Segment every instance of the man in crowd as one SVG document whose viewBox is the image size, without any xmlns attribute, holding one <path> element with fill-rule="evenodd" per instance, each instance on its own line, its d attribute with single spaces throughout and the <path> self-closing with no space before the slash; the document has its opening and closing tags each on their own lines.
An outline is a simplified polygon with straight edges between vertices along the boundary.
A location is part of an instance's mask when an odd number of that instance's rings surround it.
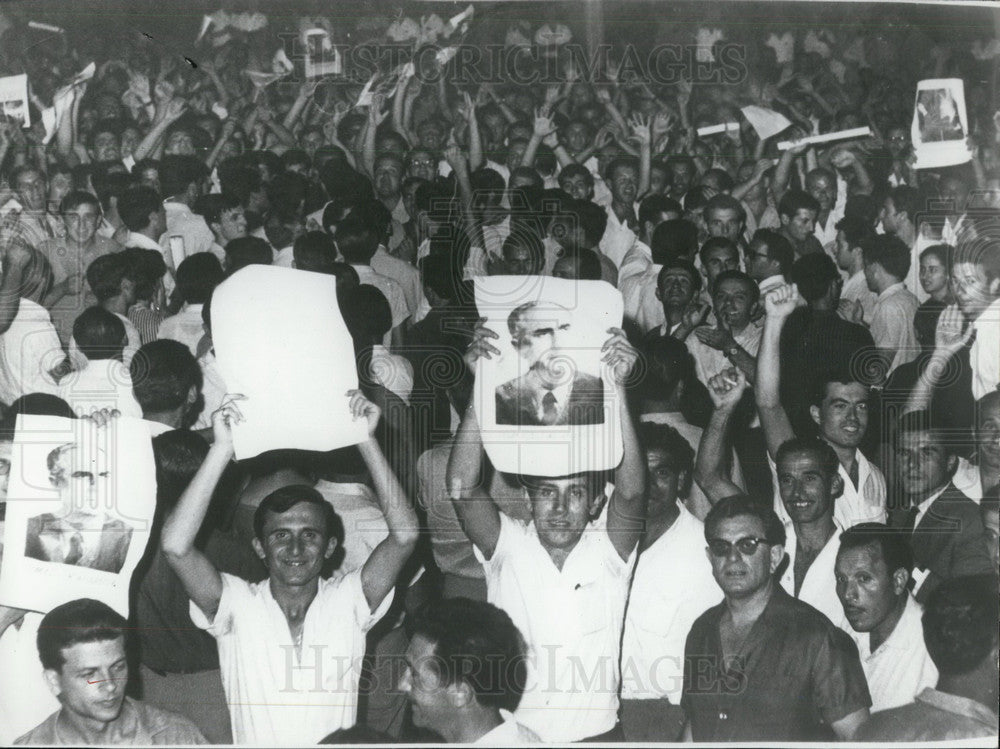
<svg viewBox="0 0 1000 749">
<path fill-rule="evenodd" d="M 39 655 L 47 683 L 61 704 L 60 709 L 14 743 L 25 745 L 167 745 L 208 743 L 194 725 L 178 715 L 125 696 L 129 670 L 126 654 L 127 621 L 104 603 L 91 599 L 78 599 L 53 608 L 41 621 L 37 642 Z"/>
<path fill-rule="evenodd" d="M 682 706 L 689 720 L 687 736 L 696 741 L 796 741 L 849 739 L 868 717 L 871 701 L 855 645 L 850 638 L 812 607 L 791 597 L 773 578 L 784 556 L 785 537 L 781 523 L 773 511 L 738 495 L 720 500 L 709 513 L 704 528 L 713 574 L 725 599 L 696 619 L 686 640 Z"/>
</svg>

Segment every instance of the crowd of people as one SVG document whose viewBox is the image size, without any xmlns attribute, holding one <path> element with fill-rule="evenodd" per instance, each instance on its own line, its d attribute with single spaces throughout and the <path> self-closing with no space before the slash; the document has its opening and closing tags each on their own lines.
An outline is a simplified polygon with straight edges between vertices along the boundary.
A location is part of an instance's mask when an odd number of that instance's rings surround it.
<svg viewBox="0 0 1000 749">
<path fill-rule="evenodd" d="M 930 39 L 904 19 L 884 32 L 831 27 L 686 29 L 702 72 L 666 82 L 624 75 L 629 49 L 618 44 L 602 68 L 584 67 L 567 25 L 514 23 L 501 46 L 526 49 L 519 75 L 472 81 L 455 73 L 481 22 L 397 19 L 389 29 L 364 28 L 370 43 L 449 44 L 405 72 L 384 70 L 365 86 L 345 75 L 306 78 L 275 18 L 215 14 L 195 60 L 138 37 L 104 47 L 89 80 L 74 31 L 8 19 L 0 41 L 0 75 L 29 75 L 31 127 L 6 116 L 0 124 L 0 458 L 5 496 L 18 415 L 146 420 L 156 461 L 157 508 L 147 552 L 132 578 L 128 618 L 88 596 L 39 613 L 0 607 L 0 742 L 30 744 L 568 743 L 573 742 L 922 741 L 997 737 L 1000 688 L 1000 132 L 993 40 Z M 607 414 L 620 426 L 624 457 L 612 472 L 543 476 L 504 473 L 491 467 L 474 387 L 481 360 L 501 353 L 474 303 L 473 280 L 486 275 L 543 276 L 616 286 L 624 300 L 624 321 L 608 330 L 600 358 L 613 374 Z M 368 435 L 361 444 L 324 453 L 285 449 L 234 461 L 233 427 L 244 421 L 245 398 L 227 387 L 212 344 L 212 292 L 250 264 L 335 276 L 339 312 L 353 341 L 359 388 L 344 396 Z M 962 79 L 967 162 L 921 170 L 910 140 L 917 80 Z M 561 422 L 546 403 L 524 413 L 498 388 L 497 407 L 509 424 Z M 255 337 L 254 355 L 295 387 L 295 361 L 276 361 L 275 342 Z M 740 110 L 751 105 L 788 119 L 783 131 L 764 137 Z M 802 139 L 861 126 L 869 135 L 820 143 Z M 740 76 L 702 75 L 734 61 Z M 2 703 L 40 684 L 38 699 Z M 699 137 L 698 129 L 731 122 L 739 126 Z"/>
</svg>

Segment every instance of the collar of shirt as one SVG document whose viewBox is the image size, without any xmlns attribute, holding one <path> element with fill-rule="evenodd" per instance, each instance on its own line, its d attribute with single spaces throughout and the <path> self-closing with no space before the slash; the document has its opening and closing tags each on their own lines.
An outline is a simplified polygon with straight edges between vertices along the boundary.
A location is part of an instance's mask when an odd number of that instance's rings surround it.
<svg viewBox="0 0 1000 749">
<path fill-rule="evenodd" d="M 917 515 L 914 524 L 915 529 L 918 525 L 927 512 L 931 504 L 946 491 L 951 484 L 947 483 L 923 501 L 919 503 Z"/>
<path fill-rule="evenodd" d="M 905 284 L 902 282 L 898 282 L 891 285 L 882 291 L 878 296 L 876 301 L 881 301 L 890 296 L 901 291 L 905 291 Z"/>
<path fill-rule="evenodd" d="M 137 247 L 143 249 L 154 249 L 162 252 L 161 246 L 154 240 L 140 233 L 130 231 L 127 237 L 127 246 L 132 247 Z"/>
<path fill-rule="evenodd" d="M 921 620 L 923 608 L 908 591 L 904 610 L 891 633 L 873 653 L 870 649 L 870 633 L 862 633 L 858 639 L 859 653 L 862 661 L 884 655 L 890 650 L 903 651 L 905 657 L 919 650 L 923 643 L 923 632 Z M 916 638 L 919 642 L 915 643 Z"/>
<path fill-rule="evenodd" d="M 567 404 L 571 394 L 572 382 L 562 383 L 551 389 L 545 388 L 539 389 L 535 391 L 537 396 L 536 409 L 540 414 L 542 410 L 542 401 L 545 395 L 551 392 L 556 400 L 556 407 L 557 411 L 563 410 Z"/>
<path fill-rule="evenodd" d="M 193 215 L 189 206 L 185 204 L 168 200 L 162 203 L 167 214 L 172 214 L 176 216 L 184 216 Z"/>
<path fill-rule="evenodd" d="M 977 701 L 931 688 L 927 688 L 915 697 L 915 701 L 923 702 L 944 711 L 964 716 L 995 729 L 997 722 L 996 716 L 988 707 Z"/>
<path fill-rule="evenodd" d="M 991 303 L 971 324 L 977 332 L 977 340 L 979 340 L 980 331 L 987 330 L 989 326 L 996 326 L 1000 321 L 1000 297 Z"/>
</svg>

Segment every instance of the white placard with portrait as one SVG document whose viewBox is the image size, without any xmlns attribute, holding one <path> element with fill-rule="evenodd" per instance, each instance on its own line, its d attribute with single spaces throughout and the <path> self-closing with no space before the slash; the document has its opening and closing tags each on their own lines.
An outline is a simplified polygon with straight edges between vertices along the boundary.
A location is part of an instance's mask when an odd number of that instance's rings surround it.
<svg viewBox="0 0 1000 749">
<path fill-rule="evenodd" d="M 932 169 L 968 163 L 973 158 L 966 141 L 969 131 L 969 126 L 964 95 L 964 82 L 960 79 L 926 79 L 918 82 L 911 131 L 911 137 L 916 159 L 915 169 Z"/>
<path fill-rule="evenodd" d="M 44 416 L 19 415 L 11 454 L 0 578 L 0 604 L 42 612 L 68 601 L 86 597 L 101 600 L 127 617 L 129 581 L 146 548 L 156 504 L 155 467 L 148 427 L 141 419 L 117 418 L 100 428 L 91 420 Z"/>
<path fill-rule="evenodd" d="M 476 305 L 487 326 L 499 336 L 490 342 L 501 351 L 500 356 L 478 360 L 474 404 L 481 429 L 484 447 L 495 468 L 503 472 L 543 476 L 559 476 L 586 471 L 613 470 L 622 459 L 623 447 L 618 406 L 610 371 L 601 361 L 601 348 L 609 337 L 608 328 L 622 326 L 623 304 L 620 292 L 604 281 L 576 281 L 538 276 L 496 276 L 475 278 Z"/>
</svg>

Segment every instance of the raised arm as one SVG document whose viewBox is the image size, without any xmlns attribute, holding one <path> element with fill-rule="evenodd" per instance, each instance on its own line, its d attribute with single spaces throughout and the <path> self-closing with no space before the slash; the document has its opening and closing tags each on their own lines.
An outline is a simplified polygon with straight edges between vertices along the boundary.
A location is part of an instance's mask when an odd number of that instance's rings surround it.
<svg viewBox="0 0 1000 749">
<path fill-rule="evenodd" d="M 622 329 L 610 328 L 611 337 L 603 345 L 601 359 L 610 370 L 618 403 L 624 451 L 622 461 L 615 473 L 615 488 L 609 502 L 607 521 L 607 530 L 611 541 L 622 558 L 627 560 L 636 546 L 645 526 L 646 508 L 646 468 L 644 455 L 641 450 L 627 401 L 625 384 L 638 358 L 638 352 L 630 345 Z"/>
<path fill-rule="evenodd" d="M 418 521 L 411 498 L 407 496 L 374 437 L 374 433 L 381 414 L 380 409 L 364 397 L 360 390 L 350 391 L 350 406 L 355 419 L 366 418 L 368 425 L 368 439 L 358 446 L 373 481 L 377 499 L 390 533 L 372 552 L 361 571 L 362 587 L 371 610 L 375 611 L 394 586 L 403 567 L 412 554 L 419 537 Z"/>
<path fill-rule="evenodd" d="M 957 305 L 950 305 L 940 315 L 935 333 L 935 350 L 919 377 L 904 407 L 904 412 L 929 410 L 934 390 L 944 377 L 950 359 L 962 349 L 972 337 L 974 329 L 970 324 L 966 326 L 964 317 Z"/>
<path fill-rule="evenodd" d="M 455 438 L 448 464 L 446 476 L 447 487 L 462 529 L 487 560 L 491 558 L 496 548 L 500 531 L 500 517 L 499 510 L 489 494 L 483 478 L 483 451 L 480 429 L 473 405 L 470 401 Z M 496 334 L 484 327 L 481 319 L 465 357 L 467 365 L 474 367 L 480 357 L 490 358 L 501 353 L 488 340 L 497 338 Z"/>
<path fill-rule="evenodd" d="M 651 161 L 652 145 L 651 118 L 637 114 L 632 117 L 630 124 L 634 138 L 640 144 L 639 159 L 640 168 L 637 195 L 643 197 L 648 193 L 650 184 Z"/>
<path fill-rule="evenodd" d="M 797 286 L 785 284 L 769 292 L 764 299 L 766 317 L 757 359 L 755 394 L 758 411 L 765 436 L 767 449 L 773 460 L 780 445 L 794 436 L 790 421 L 780 401 L 780 345 L 781 331 L 788 317 L 800 303 Z"/>
<path fill-rule="evenodd" d="M 708 390 L 715 408 L 701 437 L 694 470 L 694 478 L 712 505 L 723 498 L 743 493 L 742 489 L 730 480 L 730 473 L 727 459 L 730 452 L 730 446 L 727 437 L 732 418 L 747 386 L 746 377 L 740 369 L 734 367 L 725 370 L 709 379 Z"/>
<path fill-rule="evenodd" d="M 170 565 L 180 579 L 189 597 L 210 620 L 216 616 L 222 593 L 222 579 L 220 573 L 206 556 L 195 547 L 195 539 L 202 525 L 215 489 L 223 473 L 233 457 L 231 426 L 243 419 L 236 402 L 243 396 L 227 395 L 212 418 L 214 440 L 205 459 L 173 510 L 165 520 L 161 537 L 161 546 Z"/>
</svg>

